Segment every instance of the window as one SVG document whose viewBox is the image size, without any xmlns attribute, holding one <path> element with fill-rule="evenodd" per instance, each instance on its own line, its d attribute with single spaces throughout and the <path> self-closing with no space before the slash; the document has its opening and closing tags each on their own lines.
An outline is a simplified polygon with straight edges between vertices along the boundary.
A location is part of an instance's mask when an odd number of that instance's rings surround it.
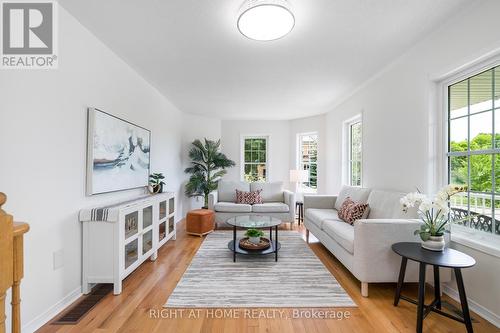
<svg viewBox="0 0 500 333">
<path fill-rule="evenodd" d="M 448 86 L 448 147 L 447 151 L 448 167 L 448 183 L 466 185 L 469 192 L 452 197 L 451 208 L 452 214 L 455 218 L 470 217 L 470 220 L 459 223 L 467 227 L 493 234 L 500 235 L 500 71 L 500 66 L 498 66 Z"/>
<path fill-rule="evenodd" d="M 265 182 L 267 179 L 267 170 L 268 172 L 267 161 L 268 137 L 262 137 L 244 137 L 242 141 L 242 179 L 247 182 Z"/>
<path fill-rule="evenodd" d="M 359 116 L 354 119 L 346 123 L 348 136 L 347 140 L 348 144 L 347 153 L 348 157 L 347 161 L 348 175 L 348 184 L 352 186 L 362 186 L 362 124 L 361 117 Z"/>
<path fill-rule="evenodd" d="M 303 188 L 312 190 L 313 192 L 317 190 L 317 165 L 318 143 L 318 135 L 315 133 L 307 133 L 303 134 L 298 134 L 298 169 L 303 170 L 307 170 L 309 174 L 308 181 L 301 184 Z"/>
</svg>

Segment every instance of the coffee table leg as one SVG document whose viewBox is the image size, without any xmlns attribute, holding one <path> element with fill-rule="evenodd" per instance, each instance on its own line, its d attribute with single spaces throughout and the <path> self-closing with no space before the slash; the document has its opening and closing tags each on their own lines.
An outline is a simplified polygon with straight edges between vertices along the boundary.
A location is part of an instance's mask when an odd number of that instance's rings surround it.
<svg viewBox="0 0 500 333">
<path fill-rule="evenodd" d="M 434 291 L 435 299 L 437 300 L 436 307 L 437 309 L 441 310 L 441 300 L 440 281 L 439 270 L 439 266 L 434 265 L 433 267 L 434 275 Z"/>
<path fill-rule="evenodd" d="M 236 260 L 236 226 L 233 226 L 233 262 L 237 261 Z"/>
<path fill-rule="evenodd" d="M 277 263 L 278 259 L 278 226 L 276 226 L 275 229 L 276 234 L 275 237 L 275 260 Z"/>
<path fill-rule="evenodd" d="M 423 319 L 425 296 L 425 282 L 426 264 L 421 262 L 420 262 L 419 269 L 419 285 L 418 294 L 417 317 L 417 326 L 416 331 L 417 333 L 421 333 L 422 332 L 423 324 Z"/>
<path fill-rule="evenodd" d="M 407 259 L 406 257 L 402 257 L 402 259 L 400 269 L 399 277 L 394 299 L 394 306 L 397 306 L 399 302 L 402 288 L 404 281 L 405 274 L 407 263 Z"/>
<path fill-rule="evenodd" d="M 469 311 L 468 304 L 462 277 L 461 270 L 460 268 L 454 268 L 457 286 L 459 293 L 462 310 L 462 313 L 463 317 L 467 330 L 468 333 L 472 333 L 473 329 Z"/>
<path fill-rule="evenodd" d="M 272 238 L 273 240 L 272 235 L 272 227 L 270 227 L 270 241 L 272 245 Z"/>
</svg>

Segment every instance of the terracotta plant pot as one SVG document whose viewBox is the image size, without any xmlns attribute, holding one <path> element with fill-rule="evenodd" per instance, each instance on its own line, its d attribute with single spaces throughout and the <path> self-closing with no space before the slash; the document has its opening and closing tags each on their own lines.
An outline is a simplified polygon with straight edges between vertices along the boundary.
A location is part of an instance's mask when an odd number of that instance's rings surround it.
<svg viewBox="0 0 500 333">
<path fill-rule="evenodd" d="M 430 237 L 427 241 L 423 241 L 421 245 L 423 249 L 424 248 L 428 250 L 435 251 L 443 251 L 445 247 L 445 243 L 444 236 L 430 236 Z"/>
</svg>

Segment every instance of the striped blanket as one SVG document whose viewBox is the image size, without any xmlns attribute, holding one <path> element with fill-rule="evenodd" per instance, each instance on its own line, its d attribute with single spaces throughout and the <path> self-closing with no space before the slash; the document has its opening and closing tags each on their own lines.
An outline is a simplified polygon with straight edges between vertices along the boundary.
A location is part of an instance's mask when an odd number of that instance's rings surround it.
<svg viewBox="0 0 500 333">
<path fill-rule="evenodd" d="M 150 196 L 143 196 L 141 197 L 107 206 L 85 209 L 80 210 L 79 215 L 79 219 L 81 222 L 96 221 L 110 222 L 114 222 L 118 221 L 119 217 L 119 213 L 120 209 L 135 202 L 145 199 Z"/>
</svg>

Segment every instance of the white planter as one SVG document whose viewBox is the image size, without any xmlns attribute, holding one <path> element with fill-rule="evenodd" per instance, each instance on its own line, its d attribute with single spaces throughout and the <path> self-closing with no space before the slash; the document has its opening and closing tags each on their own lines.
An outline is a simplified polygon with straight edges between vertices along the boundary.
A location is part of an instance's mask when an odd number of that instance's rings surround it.
<svg viewBox="0 0 500 333">
<path fill-rule="evenodd" d="M 249 241 L 254 244 L 259 244 L 260 242 L 260 237 L 249 237 Z"/>
<path fill-rule="evenodd" d="M 445 247 L 445 243 L 444 236 L 430 236 L 429 240 L 425 241 L 423 241 L 421 247 L 433 251 L 443 251 Z"/>
</svg>

